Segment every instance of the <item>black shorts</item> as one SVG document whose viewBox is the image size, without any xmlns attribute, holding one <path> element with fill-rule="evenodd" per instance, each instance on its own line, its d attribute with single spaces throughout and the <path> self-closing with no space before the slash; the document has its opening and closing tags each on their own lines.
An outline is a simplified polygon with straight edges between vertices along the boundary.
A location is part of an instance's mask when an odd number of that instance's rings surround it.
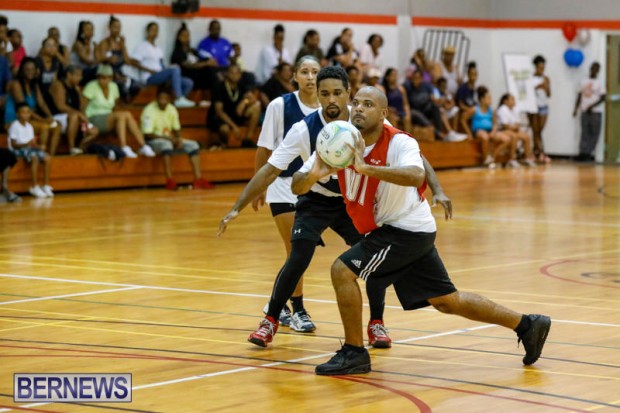
<svg viewBox="0 0 620 413">
<path fill-rule="evenodd" d="M 273 217 L 285 213 L 295 212 L 296 208 L 295 209 L 295 204 L 289 203 L 270 203 L 269 206 Z"/>
<path fill-rule="evenodd" d="M 0 174 L 8 167 L 12 167 L 16 164 L 17 160 L 17 159 L 14 153 L 8 149 L 4 148 L 0 148 Z"/>
<path fill-rule="evenodd" d="M 296 206 L 295 222 L 293 226 L 291 241 L 302 239 L 314 241 L 319 245 L 323 245 L 321 238 L 321 234 L 328 228 L 330 228 L 343 238 L 348 245 L 353 245 L 360 241 L 362 237 L 356 229 L 346 211 L 345 204 L 341 197 L 328 197 L 310 191 L 309 193 L 299 196 Z"/>
<path fill-rule="evenodd" d="M 428 299 L 445 295 L 455 292 L 456 288 L 452 283 L 434 245 L 435 233 L 412 232 L 386 225 L 371 232 L 358 243 L 338 257 L 344 264 L 367 283 L 367 288 L 379 288 L 386 289 L 389 285 L 393 284 L 398 297 L 404 310 L 409 310 L 429 306 Z"/>
</svg>

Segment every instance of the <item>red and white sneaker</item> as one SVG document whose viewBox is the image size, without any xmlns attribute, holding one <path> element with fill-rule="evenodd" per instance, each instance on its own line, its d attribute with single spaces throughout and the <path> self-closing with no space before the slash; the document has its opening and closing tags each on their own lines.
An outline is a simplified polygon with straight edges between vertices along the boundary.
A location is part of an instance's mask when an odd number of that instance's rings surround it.
<svg viewBox="0 0 620 413">
<path fill-rule="evenodd" d="M 369 322 L 367 331 L 369 340 L 369 345 L 375 348 L 391 348 L 392 341 L 388 335 L 388 330 L 384 325 L 382 320 L 373 320 Z"/>
<path fill-rule="evenodd" d="M 261 322 L 258 329 L 254 332 L 248 337 L 248 341 L 258 346 L 265 347 L 273 340 L 273 337 L 276 333 L 279 325 L 279 321 L 275 321 L 272 317 L 266 316 Z"/>
</svg>

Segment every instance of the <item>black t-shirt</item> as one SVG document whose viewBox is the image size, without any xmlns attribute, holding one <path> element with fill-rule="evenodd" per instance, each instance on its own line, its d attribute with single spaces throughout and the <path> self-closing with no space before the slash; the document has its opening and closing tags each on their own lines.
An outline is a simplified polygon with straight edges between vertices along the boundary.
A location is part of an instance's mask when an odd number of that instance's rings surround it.
<svg viewBox="0 0 620 413">
<path fill-rule="evenodd" d="M 414 109 L 423 112 L 425 112 L 431 108 L 433 104 L 431 97 L 433 93 L 433 88 L 429 83 L 423 82 L 416 88 L 410 81 L 406 81 L 404 85 L 407 92 L 407 95 L 411 109 Z"/>
<path fill-rule="evenodd" d="M 215 111 L 215 106 L 217 102 L 222 102 L 224 112 L 234 121 L 239 119 L 236 113 L 236 109 L 239 103 L 243 98 L 247 90 L 240 84 L 238 85 L 236 90 L 234 90 L 227 88 L 225 80 L 217 84 L 214 89 L 212 95 L 212 104 L 211 109 L 209 112 L 209 119 L 213 119 L 217 118 Z"/>
<path fill-rule="evenodd" d="M 194 63 L 200 61 L 207 60 L 209 59 L 204 59 L 200 57 L 196 49 L 190 49 L 187 53 L 182 47 L 176 47 L 173 52 L 171 58 L 171 64 L 177 64 L 180 66 L 187 63 Z"/>
<path fill-rule="evenodd" d="M 283 95 L 291 92 L 285 88 L 282 84 L 276 77 L 272 76 L 261 88 L 261 91 L 266 94 L 270 101 L 271 101 Z"/>
</svg>

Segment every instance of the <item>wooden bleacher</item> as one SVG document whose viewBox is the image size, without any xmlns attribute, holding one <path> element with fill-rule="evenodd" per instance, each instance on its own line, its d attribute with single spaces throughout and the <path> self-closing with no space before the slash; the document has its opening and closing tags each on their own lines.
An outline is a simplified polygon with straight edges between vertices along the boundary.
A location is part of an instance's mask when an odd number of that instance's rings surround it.
<svg viewBox="0 0 620 413">
<path fill-rule="evenodd" d="M 91 155 L 70 156 L 66 155 L 57 155 L 52 162 L 51 184 L 56 191 L 158 186 L 163 186 L 165 182 L 162 159 L 139 157 L 135 159 L 125 159 L 120 162 L 114 162 Z M 214 182 L 247 181 L 254 175 L 254 149 L 227 149 L 219 151 L 201 151 L 201 164 L 204 178 Z M 451 143 L 438 142 L 419 142 L 422 151 L 431 164 L 437 169 L 468 167 L 480 165 L 482 158 L 478 142 L 470 141 Z M 205 126 L 208 107 L 196 107 L 179 110 L 184 138 L 197 140 L 204 149 L 209 146 L 209 136 Z M 20 160 L 11 172 L 9 184 L 12 190 L 19 193 L 27 192 L 31 182 L 29 166 Z M 180 183 L 190 183 L 193 179 L 190 166 L 186 156 L 174 156 L 172 164 L 175 180 Z M 138 121 L 143 105 L 155 99 L 155 87 L 149 87 L 144 89 L 129 106 L 125 106 Z M 4 135 L 0 142 L 7 143 Z"/>
</svg>

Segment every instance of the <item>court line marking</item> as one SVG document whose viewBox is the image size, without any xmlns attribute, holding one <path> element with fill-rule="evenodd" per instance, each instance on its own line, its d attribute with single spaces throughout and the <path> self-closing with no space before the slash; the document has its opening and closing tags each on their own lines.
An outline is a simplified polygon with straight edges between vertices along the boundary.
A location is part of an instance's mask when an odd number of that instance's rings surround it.
<svg viewBox="0 0 620 413">
<path fill-rule="evenodd" d="M 16 304 L 21 303 L 41 301 L 73 297 L 101 294 L 124 291 L 135 290 L 144 288 L 140 286 L 131 286 L 129 287 L 121 288 L 105 290 L 90 291 L 86 292 L 68 294 L 52 296 L 48 296 L 33 298 L 10 301 L 0 302 L 0 305 Z"/>
<path fill-rule="evenodd" d="M 243 297 L 262 298 L 268 298 L 269 295 L 208 290 L 182 288 L 174 287 L 143 285 L 105 282 L 56 278 L 10 274 L 6 274 L 0 273 L 0 277 L 23 279 L 30 279 L 42 281 L 96 285 L 102 285 L 118 287 L 133 287 L 147 289 L 166 291 L 184 292 L 200 294 L 206 294 Z M 570 321 L 572 323 L 584 323 L 587 325 L 592 325 L 610 327 L 620 327 L 620 324 L 604 323 L 588 322 Z M 306 301 L 319 303 L 336 304 L 335 300 L 314 299 L 304 298 Z M 423 308 L 418 311 L 429 311 L 436 312 L 437 310 L 430 308 Z M 400 306 L 394 306 L 386 305 L 385 308 L 396 309 L 400 309 Z M 557 320 L 561 323 L 564 322 L 568 323 L 568 321 Z"/>
</svg>

